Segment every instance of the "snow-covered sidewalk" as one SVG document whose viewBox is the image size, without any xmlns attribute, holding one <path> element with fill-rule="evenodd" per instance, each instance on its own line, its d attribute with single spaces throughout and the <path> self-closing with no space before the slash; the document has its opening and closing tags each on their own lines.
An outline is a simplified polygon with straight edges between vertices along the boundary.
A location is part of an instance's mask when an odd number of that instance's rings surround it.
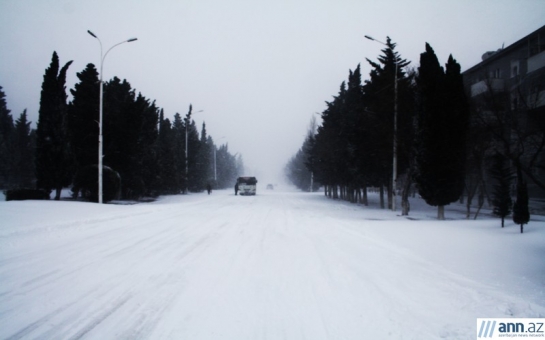
<svg viewBox="0 0 545 340">
<path fill-rule="evenodd" d="M 130 205 L 103 205 L 75 202 L 34 201 L 0 203 L 0 338 L 91 339 L 475 339 L 477 317 L 545 317 L 545 220 L 539 217 L 527 226 L 524 235 L 510 222 L 502 231 L 498 219 L 462 220 L 462 213 L 447 209 L 447 217 L 460 219 L 440 222 L 433 220 L 434 210 L 414 202 L 410 220 L 390 212 L 326 199 L 323 195 L 296 192 L 260 191 L 256 197 L 235 197 L 231 191 L 216 191 L 211 195 L 201 194 L 165 197 L 153 203 Z"/>
</svg>

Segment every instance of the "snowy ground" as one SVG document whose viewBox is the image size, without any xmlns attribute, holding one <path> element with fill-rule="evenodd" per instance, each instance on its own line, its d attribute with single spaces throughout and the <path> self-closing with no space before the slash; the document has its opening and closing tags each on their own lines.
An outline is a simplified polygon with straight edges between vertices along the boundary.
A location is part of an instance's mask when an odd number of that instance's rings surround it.
<svg viewBox="0 0 545 340">
<path fill-rule="evenodd" d="M 32 201 L 0 203 L 0 338 L 17 339 L 339 339 L 475 339 L 477 317 L 545 317 L 545 217 L 535 215 L 523 234 L 510 222 L 501 230 L 499 220 L 484 216 L 476 221 L 463 220 L 463 207 L 455 205 L 447 208 L 447 221 L 435 221 L 435 210 L 413 199 L 410 220 L 376 208 L 329 200 L 321 194 L 259 190 L 256 197 L 235 197 L 231 191 L 216 191 L 210 196 L 205 194 L 165 197 L 153 203 L 130 205 L 101 205 L 78 202 Z"/>
</svg>

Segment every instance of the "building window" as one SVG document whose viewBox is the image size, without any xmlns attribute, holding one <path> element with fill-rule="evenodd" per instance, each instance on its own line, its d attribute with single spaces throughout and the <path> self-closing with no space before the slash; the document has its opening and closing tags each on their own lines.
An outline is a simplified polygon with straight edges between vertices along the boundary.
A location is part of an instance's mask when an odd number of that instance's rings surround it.
<svg viewBox="0 0 545 340">
<path fill-rule="evenodd" d="M 490 78 L 495 79 L 501 79 L 501 69 L 497 68 L 498 69 L 494 69 L 491 73 L 490 71 Z"/>
<path fill-rule="evenodd" d="M 538 33 L 534 35 L 529 37 L 528 41 L 529 45 L 529 56 L 532 56 L 540 53 L 544 51 L 545 51 L 545 38 L 543 32 L 538 32 Z"/>
<path fill-rule="evenodd" d="M 519 62 L 518 60 L 516 61 L 512 61 L 511 64 L 511 77 L 515 77 L 519 75 Z"/>
</svg>

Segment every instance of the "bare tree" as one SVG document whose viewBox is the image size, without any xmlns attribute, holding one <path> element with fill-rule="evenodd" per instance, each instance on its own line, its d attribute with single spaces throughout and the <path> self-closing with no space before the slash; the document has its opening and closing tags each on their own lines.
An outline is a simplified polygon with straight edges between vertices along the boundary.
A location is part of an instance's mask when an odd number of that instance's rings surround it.
<svg viewBox="0 0 545 340">
<path fill-rule="evenodd" d="M 480 123 L 490 134 L 493 140 L 492 147 L 509 159 L 516 166 L 536 185 L 545 191 L 545 179 L 537 175 L 535 169 L 545 170 L 545 158 L 543 154 L 545 147 L 545 119 L 536 113 L 538 108 L 542 104 L 544 88 L 538 82 L 520 78 L 517 85 L 508 90 L 495 88 L 493 83 L 494 79 L 488 78 L 485 81 L 486 89 L 477 102 L 476 117 Z"/>
</svg>

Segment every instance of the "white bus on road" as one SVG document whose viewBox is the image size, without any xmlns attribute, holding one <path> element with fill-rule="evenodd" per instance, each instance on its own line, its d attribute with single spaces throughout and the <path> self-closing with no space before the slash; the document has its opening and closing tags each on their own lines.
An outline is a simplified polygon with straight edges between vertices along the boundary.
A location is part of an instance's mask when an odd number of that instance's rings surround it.
<svg viewBox="0 0 545 340">
<path fill-rule="evenodd" d="M 256 195 L 256 189 L 257 179 L 254 177 L 238 177 L 237 182 L 238 192 L 242 195 Z"/>
</svg>

